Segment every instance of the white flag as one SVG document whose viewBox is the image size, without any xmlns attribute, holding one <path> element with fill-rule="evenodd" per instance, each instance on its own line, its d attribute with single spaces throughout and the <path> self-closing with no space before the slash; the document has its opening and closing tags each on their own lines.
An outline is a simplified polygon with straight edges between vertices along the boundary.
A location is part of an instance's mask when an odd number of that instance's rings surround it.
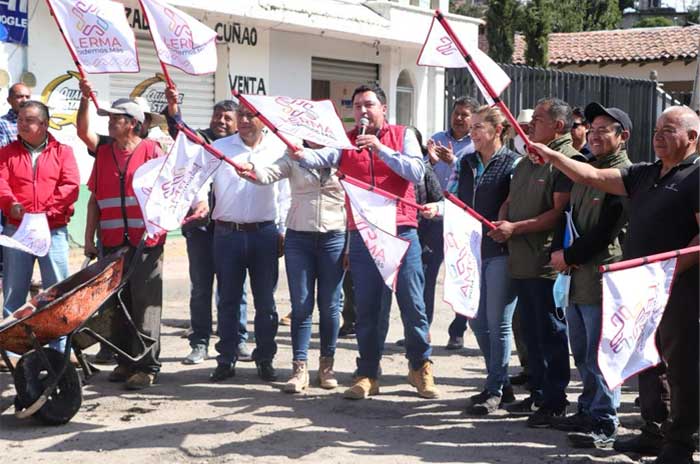
<svg viewBox="0 0 700 464">
<path fill-rule="evenodd" d="M 427 37 L 418 58 L 417 64 L 424 66 L 435 66 L 449 68 L 462 68 L 466 67 L 475 81 L 485 99 L 493 106 L 494 100 L 468 64 L 451 38 L 440 22 L 434 17 Z M 501 67 L 475 45 L 467 50 L 474 64 L 488 81 L 497 97 L 510 85 L 511 80 Z"/>
<path fill-rule="evenodd" d="M 396 290 L 397 277 L 404 257 L 410 245 L 410 242 L 396 236 L 396 201 L 356 186 L 346 181 L 341 181 L 349 200 L 354 222 L 387 287 L 394 291 Z"/>
<path fill-rule="evenodd" d="M 161 169 L 152 184 L 152 188 L 145 204 L 144 215 L 145 221 L 151 223 L 159 228 L 171 231 L 180 227 L 194 199 L 207 180 L 220 165 L 222 161 L 210 154 L 200 145 L 189 140 L 183 132 L 179 132 L 175 142 L 168 154 L 164 159 Z"/>
<path fill-rule="evenodd" d="M 89 73 L 134 73 L 139 72 L 139 65 L 134 34 L 128 23 L 124 10 L 123 4 L 107 0 L 49 0 L 50 5 L 70 47 L 85 71 Z"/>
<path fill-rule="evenodd" d="M 448 199 L 444 201 L 445 208 L 443 224 L 445 273 L 444 284 L 444 301 L 449 304 L 455 312 L 471 319 L 476 317 L 479 307 L 481 275 L 481 254 L 482 226 L 480 222 Z"/>
<path fill-rule="evenodd" d="M 166 157 L 162 156 L 148 161 L 136 169 L 132 181 L 132 187 L 140 207 L 148 237 L 153 238 L 163 233 L 163 230 L 147 219 L 146 205 L 156 180 L 160 172 L 166 161 Z"/>
<path fill-rule="evenodd" d="M 51 244 L 51 233 L 49 227 L 47 218 L 45 213 L 25 213 L 19 226 L 16 231 L 12 236 L 0 235 L 0 246 L 8 247 L 41 257 L 48 255 Z M 9 268 L 6 272 L 11 272 Z"/>
<path fill-rule="evenodd" d="M 157 54 L 162 62 L 178 68 L 187 73 L 195 75 L 214 73 L 217 67 L 216 38 L 216 32 L 189 15 L 177 9 L 158 0 L 139 0 L 147 17 L 152 37 Z"/>
<path fill-rule="evenodd" d="M 330 100 L 316 101 L 280 96 L 245 95 L 244 98 L 248 101 L 275 126 L 281 132 L 288 135 L 313 142 L 317 144 L 338 149 L 355 148 L 347 137 L 344 127 L 333 104 Z"/>
<path fill-rule="evenodd" d="M 603 273 L 603 294 L 601 339 L 598 350 L 598 364 L 607 384 L 612 389 L 624 382 L 629 377 L 660 362 L 660 357 L 655 344 L 655 334 L 664 312 L 669 296 L 676 264 L 676 258 L 622 270 Z"/>
</svg>

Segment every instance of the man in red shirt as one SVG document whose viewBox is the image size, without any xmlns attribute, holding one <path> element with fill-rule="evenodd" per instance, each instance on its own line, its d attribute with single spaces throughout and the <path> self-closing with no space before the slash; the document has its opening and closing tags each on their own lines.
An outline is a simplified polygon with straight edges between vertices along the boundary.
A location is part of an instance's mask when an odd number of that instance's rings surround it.
<svg viewBox="0 0 700 464">
<path fill-rule="evenodd" d="M 72 148 L 60 143 L 48 132 L 49 116 L 48 108 L 41 102 L 29 100 L 21 104 L 18 115 L 18 139 L 0 150 L 0 206 L 8 221 L 2 233 L 9 236 L 15 233 L 25 213 L 46 213 L 51 233 L 51 246 L 48 255 L 38 258 L 31 254 L 12 248 L 4 248 L 4 269 L 8 270 L 3 280 L 4 303 L 3 310 L 5 316 L 22 306 L 26 301 L 30 286 L 34 262 L 38 259 L 43 286 L 47 288 L 69 276 L 67 225 L 74 211 L 73 205 L 78 200 L 79 184 L 79 172 Z M 63 351 L 66 339 L 60 339 L 51 343 L 52 348 Z"/>
</svg>

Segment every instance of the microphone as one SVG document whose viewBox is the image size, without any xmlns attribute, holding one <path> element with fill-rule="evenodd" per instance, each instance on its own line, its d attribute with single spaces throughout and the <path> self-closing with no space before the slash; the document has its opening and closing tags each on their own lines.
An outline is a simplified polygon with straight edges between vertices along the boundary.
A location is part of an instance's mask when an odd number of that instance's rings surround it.
<svg viewBox="0 0 700 464">
<path fill-rule="evenodd" d="M 366 115 L 367 114 L 363 114 L 359 121 L 360 127 L 359 135 L 365 135 L 366 133 L 367 127 L 369 124 L 369 120 Z M 362 150 L 358 148 L 356 151 L 359 153 Z"/>
</svg>

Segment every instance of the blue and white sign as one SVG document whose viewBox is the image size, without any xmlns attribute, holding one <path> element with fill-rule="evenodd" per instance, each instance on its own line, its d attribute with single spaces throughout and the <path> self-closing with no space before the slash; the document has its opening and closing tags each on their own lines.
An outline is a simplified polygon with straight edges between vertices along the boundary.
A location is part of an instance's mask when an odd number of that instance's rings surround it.
<svg viewBox="0 0 700 464">
<path fill-rule="evenodd" d="M 28 0 L 0 0 L 0 41 L 27 45 L 28 41 Z"/>
</svg>

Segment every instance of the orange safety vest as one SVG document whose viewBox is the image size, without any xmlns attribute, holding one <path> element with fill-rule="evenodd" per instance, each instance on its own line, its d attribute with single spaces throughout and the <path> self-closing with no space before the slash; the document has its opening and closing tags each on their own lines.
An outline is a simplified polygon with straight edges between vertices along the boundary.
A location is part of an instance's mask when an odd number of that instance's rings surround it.
<svg viewBox="0 0 700 464">
<path fill-rule="evenodd" d="M 134 172 L 147 161 L 157 156 L 157 143 L 144 138 L 127 158 L 124 164 L 120 166 L 113 149 L 113 143 L 99 145 L 97 150 L 95 164 L 95 189 L 94 193 L 100 213 L 100 239 L 105 247 L 113 247 L 130 244 L 137 247 L 145 231 L 145 224 L 132 184 Z M 148 246 L 156 243 L 147 243 Z"/>
</svg>

